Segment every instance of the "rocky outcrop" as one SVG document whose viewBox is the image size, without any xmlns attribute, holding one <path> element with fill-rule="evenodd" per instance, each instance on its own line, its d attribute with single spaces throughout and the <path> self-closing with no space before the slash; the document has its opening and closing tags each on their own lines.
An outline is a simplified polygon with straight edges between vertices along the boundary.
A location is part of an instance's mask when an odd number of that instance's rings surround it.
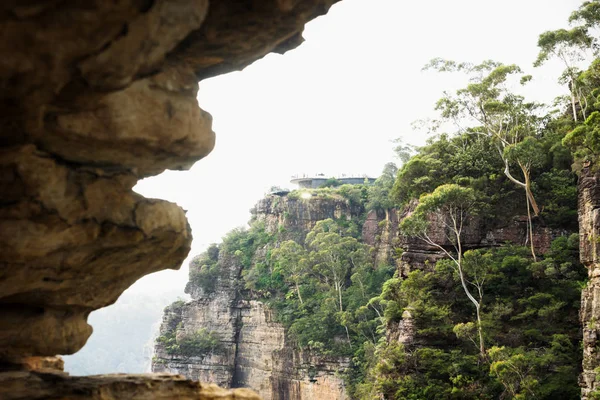
<svg viewBox="0 0 600 400">
<path fill-rule="evenodd" d="M 580 384 L 582 388 L 582 399 L 594 398 L 591 394 L 600 392 L 600 381 L 598 377 L 598 367 L 600 367 L 600 353 L 599 349 L 600 329 L 599 323 L 600 319 L 600 261 L 598 257 L 599 249 L 600 215 L 599 211 L 600 207 L 600 174 L 592 171 L 589 166 L 581 172 L 578 185 L 579 197 L 579 205 L 580 253 L 581 261 L 588 270 L 589 282 L 582 292 L 582 301 L 580 313 L 580 317 L 583 328 L 583 372 L 580 378 Z"/>
<path fill-rule="evenodd" d="M 437 248 L 428 244 L 417 238 L 404 236 L 399 228 L 402 220 L 412 212 L 413 207 L 409 206 L 401 212 L 397 210 L 389 210 L 385 212 L 370 211 L 367 215 L 362 231 L 362 237 L 364 242 L 374 247 L 376 262 L 383 262 L 396 266 L 397 276 L 405 277 L 413 270 L 431 270 L 437 261 L 445 257 L 444 253 Z M 463 229 L 463 249 L 473 249 L 500 246 L 507 243 L 522 245 L 528 244 L 527 218 L 521 215 L 498 221 L 490 227 L 490 222 L 481 217 L 469 218 Z M 386 329 L 386 338 L 388 342 L 397 342 L 407 345 L 418 345 L 415 323 L 410 309 L 403 310 L 402 319 L 397 322 L 390 322 Z M 559 236 L 566 235 L 568 231 L 554 230 L 546 227 L 539 221 L 534 221 L 533 239 L 536 252 L 542 254 L 548 251 L 553 240 Z M 428 234 L 434 241 L 450 251 L 454 251 L 453 245 L 450 241 L 442 221 L 431 219 Z"/>
<path fill-rule="evenodd" d="M 218 257 L 219 276 L 215 287 L 209 292 L 199 287 L 192 278 L 185 289 L 194 299 L 187 303 L 169 307 L 165 313 L 160 333 L 164 338 L 173 335 L 180 340 L 197 332 L 210 332 L 218 337 L 221 344 L 218 349 L 201 355 L 185 355 L 170 353 L 164 341 L 156 344 L 152 372 L 169 372 L 181 374 L 190 379 L 215 383 L 224 387 L 246 387 L 255 390 L 264 400 L 343 400 L 347 398 L 340 374 L 349 364 L 349 360 L 337 358 L 327 359 L 296 349 L 289 343 L 283 325 L 275 321 L 273 313 L 266 305 L 245 291 L 241 277 L 242 267 L 237 257 L 220 250 Z M 252 211 L 254 223 L 264 224 L 265 230 L 271 233 L 281 233 L 280 240 L 303 238 L 318 221 L 329 218 L 352 220 L 357 220 L 363 212 L 361 206 L 355 206 L 341 196 L 335 195 L 326 198 L 318 197 L 306 200 L 271 195 L 261 200 Z M 264 256 L 264 249 L 258 249 L 254 255 L 255 261 Z M 199 266 L 193 262 L 190 266 L 190 278 Z"/>
<path fill-rule="evenodd" d="M 247 389 L 224 390 L 213 384 L 204 384 L 188 380 L 181 376 L 175 376 L 167 374 L 121 375 L 103 375 L 84 377 L 71 377 L 67 374 L 55 372 L 12 371 L 0 374 L 0 396 L 5 400 L 37 400 L 48 399 L 93 400 L 116 399 L 141 400 L 153 399 L 166 400 L 176 399 L 183 400 L 261 400 L 259 396 Z"/>
<path fill-rule="evenodd" d="M 270 195 L 260 200 L 251 211 L 253 217 L 256 221 L 265 225 L 265 229 L 269 232 L 282 231 L 281 240 L 294 240 L 300 243 L 304 240 L 304 236 L 311 230 L 318 221 L 330 218 L 336 220 L 342 219 L 349 220 L 358 218 L 363 212 L 362 206 L 354 204 L 338 194 L 314 195 L 310 200 L 287 196 Z"/>
<path fill-rule="evenodd" d="M 198 80 L 242 68 L 271 51 L 283 52 L 300 44 L 304 23 L 325 12 L 336 0 L 209 1 L 202 0 L 45 1 L 9 1 L 0 4 L 0 105 L 0 338 L 0 360 L 17 366 L 22 357 L 75 353 L 83 346 L 93 329 L 85 322 L 90 311 L 112 304 L 125 289 L 145 274 L 167 268 L 178 268 L 190 249 L 191 233 L 182 209 L 169 202 L 146 199 L 131 191 L 137 180 L 170 169 L 186 169 L 213 149 L 215 139 L 209 114 L 197 107 Z M 103 386 L 102 379 L 91 380 L 60 378 L 33 385 L 53 394 L 52 384 Z M 27 373 L 19 378 L 23 384 L 34 382 L 37 378 Z M 113 378 L 106 381 L 109 386 L 119 379 Z"/>
<path fill-rule="evenodd" d="M 401 276 L 405 276 L 415 268 L 422 269 L 427 265 L 432 265 L 444 254 L 437 248 L 432 246 L 417 238 L 403 236 L 399 228 L 401 222 L 411 211 L 411 206 L 401 212 L 395 209 L 384 212 L 370 211 L 367 215 L 362 231 L 363 241 L 376 249 L 376 260 L 380 262 L 395 263 Z M 493 226 L 489 226 L 487 221 L 483 217 L 469 218 L 463 229 L 462 238 L 464 249 L 471 249 L 500 246 L 506 243 L 511 243 L 519 245 L 528 245 L 527 217 L 515 216 L 498 222 Z M 538 221 L 534 221 L 534 230 L 533 239 L 536 252 L 543 254 L 549 250 L 552 240 L 559 236 L 567 234 L 567 232 L 548 228 Z M 442 222 L 431 219 L 428 234 L 435 242 L 452 251 L 453 245 L 449 238 Z"/>
<path fill-rule="evenodd" d="M 245 289 L 241 275 L 244 268 L 239 258 L 226 251 L 219 251 L 216 247 L 190 264 L 190 281 L 185 289 L 194 299 L 185 305 L 179 305 L 175 314 L 170 307 L 164 316 L 161 334 L 181 339 L 192 336 L 194 332 L 210 330 L 220 338 L 221 348 L 196 357 L 170 353 L 163 342 L 156 344 L 156 355 L 152 371 L 181 373 L 190 379 L 213 382 L 226 387 L 247 387 L 255 390 L 266 399 L 280 400 L 345 399 L 346 395 L 343 383 L 339 376 L 351 363 L 346 359 L 327 359 L 300 351 L 289 342 L 283 326 L 275 321 L 272 311 Z M 402 220 L 412 211 L 411 206 L 402 211 L 394 210 L 365 212 L 361 205 L 356 205 L 337 193 L 316 193 L 309 199 L 297 198 L 297 192 L 290 195 L 270 195 L 259 201 L 252 211 L 252 223 L 265 228 L 266 232 L 277 235 L 279 241 L 291 239 L 301 243 L 307 232 L 319 221 L 329 218 L 359 225 L 363 242 L 373 247 L 374 262 L 395 265 L 400 277 L 405 277 L 411 270 L 431 268 L 444 255 L 439 249 L 414 238 L 403 236 L 399 228 Z M 468 249 L 499 246 L 507 242 L 522 244 L 528 239 L 526 218 L 515 217 L 492 226 L 482 218 L 471 218 L 464 228 L 464 247 Z M 386 340 L 417 346 L 416 330 L 411 311 L 406 309 L 400 321 L 390 323 L 386 330 Z M 202 264 L 209 262 L 211 251 L 213 259 L 218 252 L 218 274 L 215 287 L 209 293 L 194 281 L 195 272 Z M 565 233 L 551 230 L 537 223 L 534 230 L 535 247 L 540 254 L 548 251 L 552 239 Z M 440 221 L 432 220 L 429 235 L 450 250 L 452 246 Z M 254 262 L 262 261 L 268 249 L 259 247 L 254 254 Z"/>
</svg>

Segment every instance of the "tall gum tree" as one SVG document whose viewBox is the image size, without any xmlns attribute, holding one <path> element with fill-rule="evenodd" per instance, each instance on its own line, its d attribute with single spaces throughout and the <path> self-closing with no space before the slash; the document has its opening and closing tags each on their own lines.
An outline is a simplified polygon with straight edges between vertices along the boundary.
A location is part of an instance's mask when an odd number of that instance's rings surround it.
<svg viewBox="0 0 600 400">
<path fill-rule="evenodd" d="M 437 187 L 432 193 L 421 196 L 418 204 L 413 213 L 402 221 L 401 229 L 407 235 L 416 237 L 428 244 L 441 250 L 452 262 L 458 275 L 465 294 L 474 306 L 476 311 L 477 327 L 480 355 L 482 359 L 486 357 L 483 330 L 481 319 L 481 309 L 483 294 L 480 290 L 475 296 L 471 289 L 471 284 L 468 280 L 464 268 L 464 251 L 462 241 L 463 229 L 468 217 L 474 215 L 477 211 L 477 200 L 475 192 L 472 188 L 467 188 L 454 184 L 447 184 Z M 445 237 L 454 249 L 448 249 L 444 244 L 437 241 L 429 234 L 430 218 L 433 218 L 443 224 Z"/>
<path fill-rule="evenodd" d="M 362 255 L 367 253 L 366 247 L 353 237 L 343 235 L 339 226 L 331 219 L 327 219 L 318 222 L 312 230 L 306 235 L 306 245 L 309 252 L 309 262 L 312 267 L 313 272 L 321 281 L 334 290 L 338 311 L 338 318 L 341 324 L 345 329 L 349 345 L 352 347 L 343 295 L 352 271 L 357 269 L 359 263 L 366 257 Z"/>
<path fill-rule="evenodd" d="M 504 164 L 503 174 L 513 183 L 524 190 L 528 215 L 528 235 L 533 257 L 536 259 L 535 249 L 533 244 L 532 211 L 535 217 L 539 215 L 540 209 L 532 190 L 531 179 L 531 169 L 540 164 L 540 147 L 538 140 L 544 121 L 540 115 L 543 107 L 540 103 L 527 102 L 524 97 L 513 92 L 509 87 L 517 77 L 520 84 L 526 84 L 532 77 L 523 74 L 521 68 L 515 65 L 506 65 L 493 61 L 486 61 L 477 65 L 456 62 L 437 58 L 431 61 L 424 69 L 432 69 L 442 72 L 464 72 L 470 77 L 470 84 L 452 94 L 446 92 L 436 105 L 436 109 L 440 112 L 442 119 L 453 123 L 461 133 L 485 135 L 492 139 Z M 518 179 L 513 173 L 511 168 L 517 165 L 523 177 Z"/>
<path fill-rule="evenodd" d="M 578 26 L 569 30 L 565 29 L 544 32 L 539 36 L 538 43 L 540 51 L 536 60 L 534 66 L 540 66 L 550 59 L 555 58 L 561 61 L 565 67 L 559 78 L 559 83 L 566 85 L 569 89 L 572 115 L 575 122 L 579 121 L 577 105 L 580 105 L 582 115 L 584 120 L 586 119 L 587 101 L 583 91 L 584 90 L 578 78 L 582 70 L 577 66 L 588 58 L 588 52 L 594 45 L 595 41 L 588 33 L 588 27 L 584 26 Z"/>
</svg>

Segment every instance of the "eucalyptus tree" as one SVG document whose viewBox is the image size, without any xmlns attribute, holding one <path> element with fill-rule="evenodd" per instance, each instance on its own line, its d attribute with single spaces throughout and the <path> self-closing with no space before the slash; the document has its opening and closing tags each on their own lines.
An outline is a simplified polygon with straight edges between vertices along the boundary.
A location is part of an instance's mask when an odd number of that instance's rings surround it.
<svg viewBox="0 0 600 400">
<path fill-rule="evenodd" d="M 438 187 L 432 193 L 421 196 L 418 204 L 412 214 L 401 222 L 401 229 L 405 234 L 416 237 L 443 252 L 451 261 L 458 275 L 465 294 L 474 306 L 476 311 L 480 356 L 485 359 L 485 348 L 481 315 L 482 295 L 476 298 L 472 291 L 464 269 L 464 252 L 462 238 L 467 218 L 477 213 L 477 198 L 475 192 L 472 188 L 467 188 L 454 184 L 446 184 Z M 443 225 L 445 238 L 443 242 L 431 236 L 429 231 L 431 219 Z M 445 242 L 450 243 L 450 250 Z"/>
<path fill-rule="evenodd" d="M 271 258 L 280 270 L 286 283 L 293 285 L 300 304 L 304 303 L 300 289 L 301 283 L 309 269 L 308 260 L 308 255 L 304 247 L 292 240 L 289 240 L 284 242 L 277 248 L 272 251 Z"/>
<path fill-rule="evenodd" d="M 559 78 L 559 83 L 567 85 L 570 93 L 570 98 L 573 120 L 578 122 L 577 104 L 580 105 L 582 114 L 584 121 L 587 117 L 587 100 L 582 87 L 578 78 L 582 71 L 577 65 L 586 60 L 588 50 L 592 49 L 595 43 L 594 38 L 588 34 L 588 27 L 584 26 L 578 26 L 571 29 L 562 29 L 544 32 L 539 36 L 538 43 L 540 51 L 536 60 L 533 66 L 539 66 L 543 64 L 551 58 L 556 58 L 564 64 L 565 68 Z"/>
<path fill-rule="evenodd" d="M 444 120 L 453 122 L 462 133 L 485 135 L 492 139 L 504 164 L 503 173 L 512 182 L 523 189 L 525 193 L 529 227 L 529 239 L 534 260 L 536 256 L 533 244 L 531 209 L 535 216 L 539 215 L 540 208 L 533 194 L 531 182 L 531 170 L 543 161 L 541 146 L 538 141 L 544 120 L 540 115 L 543 106 L 535 102 L 527 102 L 524 97 L 511 90 L 511 84 L 518 78 L 519 84 L 526 84 L 532 77 L 523 74 L 521 68 L 515 65 L 507 65 L 489 60 L 477 65 L 462 63 L 440 59 L 434 59 L 425 68 L 445 72 L 464 72 L 471 78 L 469 84 L 452 94 L 446 92 L 435 106 Z M 516 177 L 511 169 L 517 165 L 523 178 Z"/>
<path fill-rule="evenodd" d="M 397 166 L 391 162 L 385 165 L 383 170 L 381 176 L 377 178 L 373 185 L 369 186 L 368 193 L 368 201 L 365 207 L 369 210 L 384 210 L 387 222 L 389 219 L 389 210 L 394 207 L 393 201 L 390 197 L 390 191 L 392 190 L 398 170 Z"/>
<path fill-rule="evenodd" d="M 352 347 L 347 321 L 349 317 L 345 314 L 344 293 L 353 270 L 357 270 L 367 259 L 367 247 L 351 236 L 344 236 L 340 227 L 331 219 L 326 219 L 318 222 L 312 230 L 306 235 L 306 244 L 309 254 L 313 273 L 327 286 L 334 290 L 338 311 L 338 319 L 346 331 L 348 342 Z"/>
</svg>

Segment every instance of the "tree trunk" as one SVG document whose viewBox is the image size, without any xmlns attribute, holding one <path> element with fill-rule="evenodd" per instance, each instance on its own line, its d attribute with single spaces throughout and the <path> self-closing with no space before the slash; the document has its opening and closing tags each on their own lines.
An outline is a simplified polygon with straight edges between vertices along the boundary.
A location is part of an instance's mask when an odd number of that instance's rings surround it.
<svg viewBox="0 0 600 400">
<path fill-rule="evenodd" d="M 486 356 L 485 351 L 485 346 L 483 336 L 483 330 L 481 320 L 480 311 L 481 303 L 478 304 L 476 308 L 477 322 L 477 326 L 479 338 L 479 344 L 480 356 L 483 360 Z"/>
<path fill-rule="evenodd" d="M 523 172 L 525 179 L 525 185 L 526 195 L 529 201 L 534 212 L 534 215 L 537 216 L 539 215 L 539 207 L 533 195 L 531 188 L 531 184 L 530 175 L 528 170 L 529 169 L 524 167 L 519 163 Z"/>
<path fill-rule="evenodd" d="M 296 281 L 295 283 L 296 289 L 299 299 L 300 303 L 303 304 L 303 300 L 301 296 L 301 294 L 299 288 L 298 282 Z"/>
<path fill-rule="evenodd" d="M 351 340 L 349 335 L 349 331 L 347 326 L 345 324 L 344 327 L 346 331 L 348 343 L 351 349 L 352 349 L 352 345 Z"/>
<path fill-rule="evenodd" d="M 527 203 L 528 223 L 529 238 L 531 250 L 534 262 L 536 262 L 537 261 L 533 239 L 533 235 L 532 220 L 530 210 L 529 197 L 526 197 Z"/>
<path fill-rule="evenodd" d="M 576 109 L 576 103 L 574 89 L 574 83 L 572 79 L 571 84 L 571 100 L 572 108 L 573 118 L 575 122 L 578 122 L 577 114 Z"/>
<path fill-rule="evenodd" d="M 481 302 L 476 300 L 468 288 L 464 275 L 462 268 L 462 248 L 459 231 L 455 229 L 455 233 L 457 240 L 457 247 L 458 252 L 456 264 L 457 264 L 460 280 L 465 293 L 469 299 L 474 305 L 476 309 L 477 321 L 477 326 L 479 337 L 480 356 L 485 359 L 485 348 L 483 340 L 483 335 L 481 323 L 480 312 Z"/>
<path fill-rule="evenodd" d="M 576 123 L 577 121 L 577 109 L 575 106 L 575 94 L 571 93 L 571 106 L 573 110 L 573 119 Z"/>
</svg>

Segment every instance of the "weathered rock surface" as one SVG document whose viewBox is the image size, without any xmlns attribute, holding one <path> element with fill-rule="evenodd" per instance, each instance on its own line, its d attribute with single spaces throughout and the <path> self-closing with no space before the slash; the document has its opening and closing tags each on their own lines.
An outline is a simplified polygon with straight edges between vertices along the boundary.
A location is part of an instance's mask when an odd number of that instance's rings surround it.
<svg viewBox="0 0 600 400">
<path fill-rule="evenodd" d="M 84 377 L 71 377 L 64 373 L 52 372 L 10 371 L 0 373 L 0 398 L 7 400 L 65 399 L 74 400 L 94 400 L 117 399 L 140 400 L 154 399 L 167 400 L 175 399 L 186 400 L 261 400 L 259 396 L 250 390 L 246 389 L 236 389 L 230 390 L 222 389 L 213 384 L 204 384 L 188 380 L 183 377 L 164 374 L 129 375 L 123 374 L 90 376 Z"/>
<path fill-rule="evenodd" d="M 129 0 L 114 2 L 4 2 L 0 9 L 2 102 L 0 169 L 0 242 L 2 326 L 0 350 L 2 357 L 72 353 L 83 345 L 91 330 L 84 322 L 89 311 L 113 303 L 121 292 L 142 275 L 164 268 L 177 268 L 188 252 L 191 236 L 182 210 L 170 203 L 144 199 L 130 190 L 139 178 L 169 169 L 185 169 L 212 150 L 214 142 L 210 116 L 197 106 L 198 79 L 241 68 L 271 51 L 291 47 L 306 21 L 326 11 L 334 1 L 223 1 L 211 3 L 207 0 L 147 1 Z"/>
<path fill-rule="evenodd" d="M 399 229 L 401 222 L 411 211 L 411 206 L 401 212 L 397 210 L 389 210 L 385 213 L 372 211 L 368 212 L 362 231 L 362 240 L 375 248 L 376 261 L 389 263 L 396 266 L 398 277 L 405 277 L 413 270 L 430 270 L 435 266 L 435 262 L 445 257 L 444 253 L 437 248 L 428 244 L 417 238 L 403 236 Z M 515 216 L 491 226 L 484 218 L 469 218 L 463 228 L 463 249 L 473 249 L 500 246 L 507 243 L 522 245 L 528 244 L 527 217 Z M 394 323 L 390 323 L 386 328 L 386 339 L 390 342 L 399 342 L 405 345 L 419 345 L 413 318 L 410 310 L 404 310 L 401 321 Z M 538 221 L 534 221 L 533 238 L 534 246 L 538 255 L 549 251 L 552 240 L 569 232 L 558 230 L 554 230 L 544 226 Z M 442 221 L 431 219 L 428 236 L 451 252 L 455 250 L 450 240 Z"/>
<path fill-rule="evenodd" d="M 580 176 L 578 185 L 579 197 L 579 205 L 580 255 L 581 261 L 588 270 L 589 282 L 582 292 L 582 303 L 580 313 L 580 317 L 583 328 L 583 372 L 580 378 L 580 384 L 582 388 L 582 398 L 587 400 L 592 392 L 600 389 L 600 383 L 597 377 L 597 369 L 600 365 L 600 355 L 598 339 L 600 338 L 600 327 L 598 323 L 600 319 L 600 268 L 598 255 L 599 251 L 600 223 L 600 187 L 599 182 L 600 174 L 592 172 L 589 167 L 583 170 Z"/>
<path fill-rule="evenodd" d="M 164 374 L 125 374 L 101 375 L 82 377 L 72 377 L 63 372 L 64 361 L 59 357 L 30 357 L 21 359 L 19 364 L 4 364 L 0 370 L 0 398 L 4 400 L 67 399 L 73 400 L 96 399 L 100 400 L 109 399 L 147 399 L 242 400 L 260 400 L 259 396 L 247 389 L 225 390 L 213 384 L 204 384 L 187 380 L 183 377 Z"/>
<path fill-rule="evenodd" d="M 113 303 L 124 290 L 143 275 L 166 268 L 178 268 L 190 249 L 191 233 L 182 209 L 168 202 L 146 199 L 131 191 L 138 179 L 170 169 L 185 169 L 210 152 L 215 142 L 210 115 L 198 107 L 196 98 L 200 79 L 242 68 L 272 51 L 282 52 L 299 44 L 305 22 L 326 12 L 336 0 L 223 0 L 165 0 L 73 1 L 9 0 L 0 4 L 0 236 L 0 360 L 16 362 L 23 357 L 74 353 L 83 346 L 93 329 L 85 322 L 90 311 Z M 118 386 L 118 378 L 88 380 L 63 377 L 47 378 L 27 373 L 16 380 L 54 395 L 53 386 L 65 388 L 87 384 L 120 396 L 127 396 L 110 385 Z M 164 388 L 188 383 L 169 383 L 163 377 L 155 384 Z M 152 381 L 135 378 L 141 387 Z"/>
<path fill-rule="evenodd" d="M 386 215 L 381 212 L 370 211 L 367 215 L 362 231 L 362 238 L 365 243 L 375 247 L 377 261 L 395 263 L 399 270 L 401 276 L 405 276 L 411 270 L 424 268 L 428 262 L 431 266 L 438 259 L 443 257 L 443 253 L 437 248 L 428 244 L 417 238 L 403 236 L 399 230 L 400 222 L 411 212 L 409 208 L 400 213 L 396 210 L 389 210 Z M 519 245 L 528 245 L 527 218 L 520 215 L 506 220 L 495 226 L 487 226 L 485 218 L 469 218 L 463 229 L 463 249 L 470 249 L 501 246 L 506 243 L 511 243 Z M 534 221 L 533 239 L 536 252 L 543 254 L 549 250 L 552 240 L 566 232 L 550 229 Z M 435 242 L 451 251 L 454 249 L 443 223 L 432 219 L 428 234 Z"/>
<path fill-rule="evenodd" d="M 345 400 L 347 396 L 339 373 L 349 366 L 349 360 L 342 358 L 327 359 L 296 350 L 288 343 L 284 326 L 275 321 L 271 310 L 244 290 L 241 277 L 242 267 L 236 257 L 220 251 L 218 265 L 221 272 L 213 292 L 207 294 L 191 280 L 185 290 L 193 297 L 192 301 L 176 308 L 176 313 L 171 306 L 162 318 L 161 335 L 166 335 L 174 330 L 177 338 L 185 338 L 200 330 L 209 330 L 220 337 L 221 348 L 200 357 L 169 354 L 163 343 L 157 343 L 155 349 L 156 356 L 151 367 L 154 372 L 171 372 L 181 374 L 190 379 L 215 383 L 224 387 L 247 387 L 256 391 L 266 400 Z M 268 196 L 259 202 L 253 211 L 253 218 L 271 233 L 280 232 L 282 240 L 303 238 L 318 221 L 329 218 L 357 219 L 363 212 L 362 208 L 352 205 L 343 197 L 318 198 L 306 200 L 275 196 Z M 257 260 L 264 256 L 264 249 L 259 249 L 254 256 Z M 191 277 L 198 266 L 192 262 L 190 269 Z"/>
<path fill-rule="evenodd" d="M 293 198 L 286 196 L 269 195 L 259 201 L 251 211 L 254 218 L 265 225 L 265 229 L 269 232 L 275 232 L 280 229 L 285 231 L 282 240 L 292 239 L 300 242 L 304 240 L 304 236 L 313 228 L 318 221 L 330 218 L 335 219 L 345 218 L 349 220 L 358 217 L 363 211 L 360 206 L 351 204 L 348 200 L 338 195 L 330 195 L 329 198 L 317 196 L 309 200 Z"/>
<path fill-rule="evenodd" d="M 157 357 L 153 365 L 153 371 L 181 373 L 190 379 L 213 382 L 226 387 L 248 387 L 257 391 L 264 399 L 283 400 L 343 399 L 347 397 L 343 382 L 338 373 L 348 367 L 350 361 L 342 358 L 327 359 L 298 351 L 287 340 L 283 326 L 274 321 L 271 310 L 244 289 L 241 273 L 243 268 L 238 258 L 220 250 L 217 264 L 221 272 L 214 292 L 206 293 L 191 279 L 186 288 L 194 300 L 181 307 L 179 313 L 175 315 L 170 311 L 165 314 L 161 331 L 163 335 L 176 329 L 177 337 L 187 337 L 201 329 L 210 330 L 218 334 L 224 348 L 200 357 L 182 357 L 168 354 L 163 344 L 158 343 L 155 348 Z M 399 229 L 400 222 L 411 212 L 411 206 L 401 212 L 394 210 L 367 213 L 363 223 L 364 209 L 335 194 L 313 196 L 308 200 L 287 196 L 270 195 L 259 201 L 252 211 L 254 224 L 263 224 L 267 232 L 277 233 L 279 240 L 291 239 L 300 242 L 318 221 L 329 218 L 362 223 L 362 241 L 374 247 L 374 262 L 396 265 L 400 277 L 406 276 L 411 270 L 431 268 L 444 255 L 440 250 L 417 239 L 403 236 Z M 509 242 L 523 245 L 528 238 L 526 218 L 516 217 L 490 227 L 483 218 L 470 218 L 464 229 L 464 247 L 468 249 L 499 246 Z M 386 327 L 387 341 L 397 341 L 407 345 L 418 345 L 416 331 L 410 310 L 405 310 L 401 321 Z M 552 240 L 565 232 L 551 230 L 537 223 L 534 230 L 534 244 L 539 254 L 548 251 Z M 440 221 L 432 220 L 429 235 L 451 251 L 452 246 Z M 255 263 L 265 256 L 266 250 L 259 248 L 254 255 Z M 190 277 L 204 261 L 190 264 Z"/>
</svg>

